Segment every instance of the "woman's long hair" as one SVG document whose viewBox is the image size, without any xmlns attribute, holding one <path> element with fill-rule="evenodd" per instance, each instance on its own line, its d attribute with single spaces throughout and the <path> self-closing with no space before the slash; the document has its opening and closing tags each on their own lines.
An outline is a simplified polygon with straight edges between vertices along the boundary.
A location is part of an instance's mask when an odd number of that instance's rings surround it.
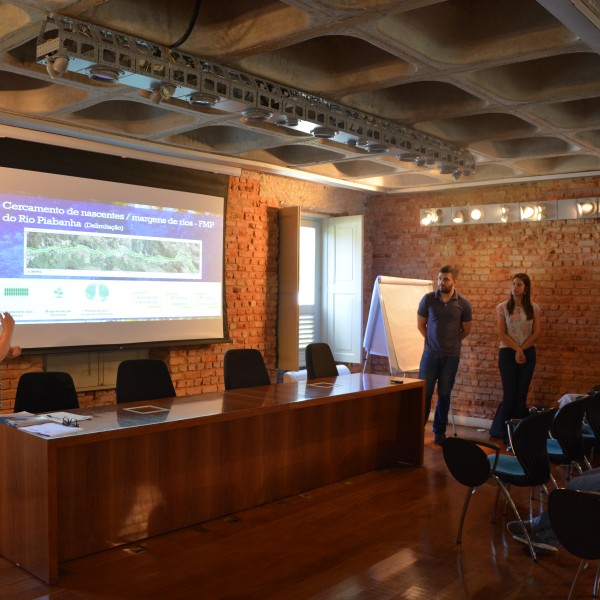
<svg viewBox="0 0 600 600">
<path fill-rule="evenodd" d="M 511 282 L 516 278 L 520 279 L 525 285 L 525 290 L 522 301 L 522 305 L 528 320 L 532 320 L 534 317 L 534 310 L 531 301 L 531 281 L 528 275 L 524 273 L 517 273 L 512 277 Z M 515 305 L 514 298 L 511 291 L 510 297 L 507 304 L 507 310 L 510 315 L 512 315 Z"/>
</svg>

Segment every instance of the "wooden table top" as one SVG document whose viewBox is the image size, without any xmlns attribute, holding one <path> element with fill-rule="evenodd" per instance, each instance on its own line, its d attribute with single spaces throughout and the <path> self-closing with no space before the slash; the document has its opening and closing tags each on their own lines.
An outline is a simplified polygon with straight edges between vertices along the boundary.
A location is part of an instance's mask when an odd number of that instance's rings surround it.
<svg viewBox="0 0 600 600">
<path fill-rule="evenodd" d="M 79 427 L 73 427 L 73 433 L 51 438 L 37 434 L 27 433 L 49 441 L 64 444 L 80 443 L 91 434 L 135 435 L 137 428 L 141 434 L 149 426 L 164 426 L 169 429 L 188 426 L 194 420 L 209 422 L 228 421 L 265 413 L 289 410 L 314 405 L 347 400 L 353 397 L 382 394 L 382 390 L 399 391 L 421 387 L 422 381 L 414 379 L 405 379 L 403 384 L 391 383 L 389 376 L 370 374 L 356 373 L 320 380 L 316 382 L 293 382 L 181 397 L 118 404 L 100 407 L 75 409 L 64 412 L 91 416 L 91 419 L 79 421 Z"/>
</svg>

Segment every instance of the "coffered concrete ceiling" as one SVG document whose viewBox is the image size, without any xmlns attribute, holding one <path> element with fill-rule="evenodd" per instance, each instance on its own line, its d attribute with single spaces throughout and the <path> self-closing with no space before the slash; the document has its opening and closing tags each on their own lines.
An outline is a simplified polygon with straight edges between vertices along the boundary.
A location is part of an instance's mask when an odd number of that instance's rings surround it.
<svg viewBox="0 0 600 600">
<path fill-rule="evenodd" d="M 242 114 L 245 107 L 229 101 L 201 107 L 174 96 L 157 103 L 148 90 L 128 85 L 125 79 L 109 84 L 72 71 L 51 79 L 45 65 L 36 60 L 37 38 L 47 14 L 56 13 L 170 48 L 185 34 L 193 16 L 196 0 L 141 0 L 19 1 L 0 1 L 0 124 L 135 147 L 150 147 L 258 170 L 282 171 L 363 188 L 391 192 L 598 173 L 600 169 L 600 56 L 596 53 L 594 15 L 599 3 L 594 0 L 574 0 L 589 11 L 585 33 L 551 5 L 573 5 L 565 0 L 203 0 L 190 34 L 177 51 L 336 103 L 428 136 L 466 148 L 476 163 L 473 174 L 440 174 L 439 164 L 417 165 L 410 155 L 419 153 L 418 143 L 399 161 L 399 150 L 352 143 L 345 139 L 315 137 L 308 131 L 281 126 L 278 114 L 259 121 Z"/>
</svg>

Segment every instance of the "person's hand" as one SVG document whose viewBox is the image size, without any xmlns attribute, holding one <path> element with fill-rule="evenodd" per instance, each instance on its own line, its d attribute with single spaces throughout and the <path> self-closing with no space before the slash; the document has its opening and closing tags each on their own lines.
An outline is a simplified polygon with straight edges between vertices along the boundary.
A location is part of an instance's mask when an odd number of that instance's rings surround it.
<svg viewBox="0 0 600 600">
<path fill-rule="evenodd" d="M 515 356 L 515 361 L 519 364 L 525 364 L 526 362 L 526 358 L 524 352 L 520 349 L 516 351 Z"/>
<path fill-rule="evenodd" d="M 0 325 L 2 326 L 2 330 L 7 332 L 8 335 L 12 335 L 12 331 L 14 330 L 15 324 L 14 318 L 7 312 L 3 313 L 0 313 Z"/>
<path fill-rule="evenodd" d="M 21 354 L 21 348 L 18 346 L 14 346 L 9 348 L 9 350 L 7 354 L 7 358 L 12 359 L 19 357 Z"/>
</svg>

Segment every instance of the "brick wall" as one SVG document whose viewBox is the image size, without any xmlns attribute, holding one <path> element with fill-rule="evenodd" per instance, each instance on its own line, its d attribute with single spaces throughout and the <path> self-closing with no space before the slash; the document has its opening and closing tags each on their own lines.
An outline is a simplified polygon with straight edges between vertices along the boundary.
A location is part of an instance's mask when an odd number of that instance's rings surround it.
<svg viewBox="0 0 600 600">
<path fill-rule="evenodd" d="M 497 368 L 498 339 L 495 330 L 495 305 L 508 298 L 511 275 L 522 270 L 532 277 L 532 299 L 541 306 L 543 335 L 538 344 L 538 362 L 529 396 L 530 404 L 550 405 L 567 392 L 586 392 L 592 385 L 600 384 L 600 219 L 452 226 L 426 228 L 419 225 L 419 210 L 425 208 L 472 204 L 490 204 L 596 196 L 600 179 L 589 178 L 413 195 L 371 197 L 366 213 L 366 228 L 370 257 L 365 266 L 365 310 L 367 309 L 374 277 L 380 275 L 425 279 L 437 278 L 438 267 L 446 263 L 456 264 L 460 271 L 457 288 L 472 302 L 474 314 L 472 333 L 465 342 L 454 394 L 455 413 L 490 419 L 501 399 L 501 385 Z M 375 368 L 383 371 L 388 365 L 383 361 L 376 361 Z"/>
</svg>

